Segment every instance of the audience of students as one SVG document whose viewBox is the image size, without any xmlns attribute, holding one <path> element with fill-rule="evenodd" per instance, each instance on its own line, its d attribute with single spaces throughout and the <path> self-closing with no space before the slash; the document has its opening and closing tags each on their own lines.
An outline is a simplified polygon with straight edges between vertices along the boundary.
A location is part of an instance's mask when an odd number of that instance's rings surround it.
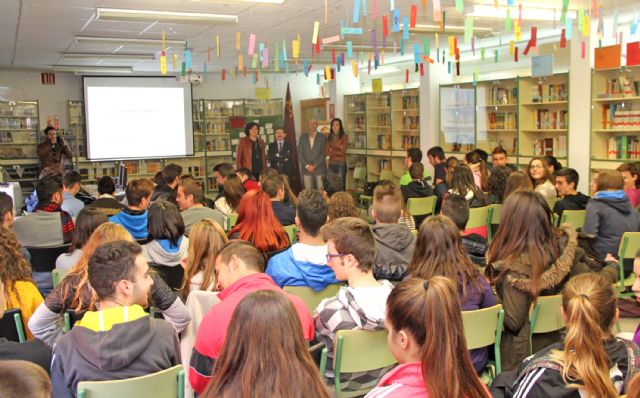
<svg viewBox="0 0 640 398">
<path fill-rule="evenodd" d="M 513 171 L 510 167 L 506 166 L 494 166 L 493 171 L 489 177 L 488 182 L 488 191 L 489 197 L 488 199 L 490 204 L 501 204 L 504 200 L 505 192 L 507 181 L 509 177 Z"/>
<path fill-rule="evenodd" d="M 529 176 L 523 172 L 519 171 L 513 171 L 509 176 L 506 183 L 503 196 L 503 203 L 509 195 L 515 192 L 520 191 L 534 191 L 533 185 Z"/>
<path fill-rule="evenodd" d="M 555 199 L 557 196 L 553 181 L 553 175 L 550 171 L 545 159 L 540 157 L 534 157 L 529 163 L 528 169 L 528 174 L 535 191 L 539 193 L 547 200 Z"/>
<path fill-rule="evenodd" d="M 217 282 L 221 290 L 217 297 L 222 300 L 210 309 L 203 319 L 198 330 L 190 362 L 189 377 L 189 382 L 196 393 L 202 394 L 212 376 L 212 370 L 220 354 L 228 332 L 232 333 L 229 327 L 233 313 L 243 298 L 252 293 L 259 290 L 270 290 L 279 292 L 284 295 L 292 302 L 301 324 L 303 337 L 307 341 L 311 341 L 314 336 L 313 323 L 307 307 L 300 298 L 287 294 L 278 287 L 269 276 L 263 273 L 265 266 L 263 254 L 254 246 L 247 241 L 232 241 L 223 247 L 216 256 L 215 267 Z M 270 362 L 267 366 L 276 367 L 275 363 Z"/>
<path fill-rule="evenodd" d="M 323 177 L 323 190 L 324 196 L 326 200 L 330 199 L 335 193 L 341 192 L 345 190 L 343 187 L 343 182 L 339 176 L 334 174 L 330 174 L 327 176 Z"/>
<path fill-rule="evenodd" d="M 488 202 L 486 196 L 478 185 L 474 181 L 474 175 L 471 169 L 465 165 L 459 165 L 452 170 L 450 181 L 446 184 L 449 187 L 448 194 L 454 194 L 462 196 L 468 203 L 471 208 L 487 206 Z"/>
<path fill-rule="evenodd" d="M 229 163 L 224 162 L 218 164 L 214 166 L 213 170 L 215 178 L 217 190 L 218 191 L 217 195 L 214 200 L 214 202 L 222 196 L 224 191 L 224 184 L 229 176 L 235 175 L 235 170 L 233 165 Z"/>
<path fill-rule="evenodd" d="M 577 171 L 571 168 L 563 168 L 558 170 L 555 175 L 555 186 L 557 193 L 560 198 L 555 204 L 553 210 L 554 213 L 561 217 L 564 210 L 585 210 L 586 207 L 589 200 L 589 197 L 577 191 L 577 189 L 579 178 Z"/>
<path fill-rule="evenodd" d="M 617 255 L 618 250 L 622 236 L 625 232 L 637 232 L 639 226 L 637 213 L 631 205 L 627 196 L 623 190 L 624 180 L 618 171 L 610 170 L 599 171 L 595 181 L 595 195 L 587 202 L 585 220 L 582 231 L 590 237 L 588 244 L 591 253 L 597 260 L 604 260 L 608 253 Z"/>
<path fill-rule="evenodd" d="M 212 219 L 205 218 L 193 224 L 191 233 L 189 236 L 189 245 L 186 259 L 181 262 L 184 266 L 184 277 L 181 289 L 183 298 L 186 300 L 190 292 L 196 290 L 211 291 L 216 290 L 217 284 L 214 269 L 215 258 L 218 252 L 228 241 L 226 234 L 220 225 Z"/>
<path fill-rule="evenodd" d="M 449 195 L 446 202 L 443 205 L 441 214 L 451 219 L 456 226 L 461 236 L 461 243 L 467 254 L 473 263 L 481 267 L 486 266 L 485 258 L 488 247 L 487 239 L 481 235 L 476 233 L 464 234 L 469 217 L 469 207 L 465 199 L 458 195 Z"/>
<path fill-rule="evenodd" d="M 367 222 L 359 218 L 339 218 L 322 227 L 321 232 L 323 238 L 327 243 L 327 263 L 339 281 L 348 281 L 348 286 L 341 287 L 336 297 L 325 299 L 317 307 L 314 322 L 318 341 L 324 343 L 328 350 L 328 356 L 326 376 L 330 385 L 334 383 L 333 362 L 334 345 L 337 331 L 354 329 L 371 330 L 384 330 L 386 300 L 394 285 L 385 280 L 377 281 L 373 275 L 374 253 L 374 237 Z M 344 390 L 358 390 L 374 385 L 389 368 L 383 368 L 368 372 L 341 373 L 341 385 Z"/>
<path fill-rule="evenodd" d="M 242 184 L 242 180 L 235 174 L 231 174 L 225 178 L 225 181 L 223 187 L 222 194 L 215 202 L 215 208 L 220 211 L 226 216 L 237 213 L 241 200 L 246 191 Z"/>
<path fill-rule="evenodd" d="M 95 229 L 102 224 L 108 222 L 107 216 L 97 208 L 88 208 L 81 210 L 76 220 L 74 234 L 68 252 L 64 253 L 57 257 L 55 264 L 56 269 L 71 269 L 82 256 L 82 249 Z"/>
<path fill-rule="evenodd" d="M 478 151 L 474 150 L 475 151 L 468 152 L 465 156 L 465 164 L 470 168 L 472 172 L 475 185 L 484 192 L 488 192 L 488 180 L 489 176 L 488 167 L 486 161 Z"/>
<path fill-rule="evenodd" d="M 52 386 L 48 373 L 41 367 L 29 361 L 23 360 L 0 360 L 0 397 L 18 397 L 47 398 L 51 398 Z"/>
<path fill-rule="evenodd" d="M 509 161 L 508 152 L 501 146 L 496 146 L 492 152 L 491 157 L 493 169 L 492 172 L 499 167 L 506 167 L 515 172 L 517 168 L 515 164 L 510 164 Z"/>
<path fill-rule="evenodd" d="M 439 398 L 462 397 L 489 398 L 490 395 L 477 376 L 467 352 L 460 305 L 458 300 L 459 292 L 452 280 L 443 277 L 435 276 L 427 280 L 415 278 L 406 279 L 395 287 L 388 297 L 385 324 L 389 332 L 388 343 L 390 351 L 399 362 L 398 366 L 383 376 L 377 387 L 368 394 L 366 398 L 416 398 L 420 397 Z M 433 331 L 444 331 L 439 333 Z"/>
<path fill-rule="evenodd" d="M 169 163 L 163 167 L 161 174 L 161 181 L 155 187 L 151 199 L 152 203 L 158 200 L 166 200 L 176 205 L 177 187 L 183 170 L 180 165 L 173 163 Z"/>
<path fill-rule="evenodd" d="M 88 267 L 88 280 L 97 297 L 97 311 L 87 311 L 72 330 L 60 338 L 54 348 L 51 372 L 54 398 L 76 397 L 78 383 L 85 380 L 97 381 L 122 379 L 145 375 L 167 369 L 180 363 L 180 348 L 176 330 L 166 321 L 153 318 L 142 309 L 148 305 L 148 294 L 154 282 L 150 275 L 150 269 L 142 253 L 142 248 L 135 242 L 117 241 L 102 245 L 90 256 Z"/>
<path fill-rule="evenodd" d="M 182 218 L 185 225 L 185 233 L 188 237 L 192 225 L 201 220 L 208 218 L 213 220 L 221 226 L 224 226 L 225 215 L 219 210 L 211 208 L 205 205 L 205 196 L 203 183 L 193 178 L 189 177 L 181 180 L 177 187 L 177 192 L 176 201 L 181 213 Z"/>
<path fill-rule="evenodd" d="M 146 240 L 148 233 L 148 221 L 147 210 L 151 202 L 151 197 L 154 187 L 152 182 L 146 178 L 129 181 L 125 190 L 125 195 L 128 206 L 113 216 L 109 217 L 109 221 L 122 225 L 132 236 L 135 240 Z"/>
<path fill-rule="evenodd" d="M 112 178 L 108 176 L 102 176 L 97 183 L 97 188 L 98 196 L 95 201 L 88 205 L 86 207 L 99 209 L 108 216 L 114 215 L 126 207 L 126 206 L 116 199 L 115 196 L 116 187 Z"/>
<path fill-rule="evenodd" d="M 327 246 L 320 233 L 320 229 L 327 221 L 328 207 L 324 200 L 321 192 L 313 189 L 305 189 L 299 194 L 296 222 L 299 232 L 299 240 L 287 250 L 272 257 L 268 262 L 266 273 L 273 278 L 274 282 L 280 287 L 289 286 L 306 286 L 318 291 L 324 289 L 327 285 L 337 283 L 334 272 L 327 265 Z"/>
<path fill-rule="evenodd" d="M 251 170 L 243 167 L 236 170 L 236 175 L 241 179 L 242 185 L 245 191 L 258 190 L 260 189 L 259 183 Z"/>
<path fill-rule="evenodd" d="M 84 202 L 76 198 L 76 196 L 80 190 L 82 179 L 79 173 L 74 170 L 68 170 L 63 177 L 63 201 L 61 205 L 61 209 L 65 211 L 75 219 L 79 213 L 85 206 Z"/>
<path fill-rule="evenodd" d="M 262 191 L 264 191 L 268 196 L 271 202 L 273 212 L 280 224 L 284 226 L 295 224 L 296 209 L 283 203 L 285 195 L 285 191 L 283 179 L 279 175 L 274 177 L 266 178 L 260 182 Z"/>
<path fill-rule="evenodd" d="M 422 198 L 434 195 L 433 189 L 424 179 L 424 165 L 420 162 L 413 162 L 409 169 L 409 174 L 412 180 L 407 184 L 400 187 L 406 204 L 409 198 Z"/>
<path fill-rule="evenodd" d="M 640 204 L 640 162 L 622 163 L 617 169 L 621 174 L 624 180 L 624 190 L 628 197 L 633 208 L 637 208 Z"/>
<path fill-rule="evenodd" d="M 355 204 L 353 197 L 350 193 L 343 191 L 334 193 L 327 201 L 328 207 L 328 221 L 335 219 L 343 217 L 359 217 L 359 211 Z"/>
<path fill-rule="evenodd" d="M 403 164 L 405 172 L 400 178 L 399 185 L 402 186 L 409 184 L 413 179 L 410 174 L 409 170 L 414 163 L 421 163 L 423 155 L 421 149 L 414 147 L 407 149 L 407 154 L 404 160 Z M 423 168 L 423 174 L 418 178 L 424 179 L 429 175 Z"/>
</svg>

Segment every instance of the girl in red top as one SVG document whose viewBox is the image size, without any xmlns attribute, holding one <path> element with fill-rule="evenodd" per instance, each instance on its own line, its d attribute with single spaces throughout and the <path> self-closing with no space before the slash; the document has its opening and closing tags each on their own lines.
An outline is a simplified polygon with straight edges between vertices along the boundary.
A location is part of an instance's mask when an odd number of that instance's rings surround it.
<svg viewBox="0 0 640 398">
<path fill-rule="evenodd" d="M 343 125 L 342 120 L 338 118 L 334 118 L 331 122 L 331 127 L 326 148 L 326 155 L 328 158 L 328 170 L 329 174 L 337 175 L 341 178 L 342 184 L 342 190 L 345 190 L 347 166 L 346 161 L 347 135 L 346 137 Z"/>
</svg>

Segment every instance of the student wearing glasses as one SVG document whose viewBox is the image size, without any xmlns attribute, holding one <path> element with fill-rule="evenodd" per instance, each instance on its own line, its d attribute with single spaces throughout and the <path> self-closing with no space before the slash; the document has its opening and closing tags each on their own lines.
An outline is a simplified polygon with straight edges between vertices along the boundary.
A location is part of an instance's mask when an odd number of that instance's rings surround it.
<svg viewBox="0 0 640 398">
<path fill-rule="evenodd" d="M 341 287 L 337 295 L 322 301 L 317 308 L 314 323 L 318 341 L 326 344 L 329 352 L 326 376 L 331 385 L 334 379 L 333 364 L 333 348 L 337 330 L 383 330 L 386 310 L 386 300 L 393 287 L 387 280 L 376 280 L 372 270 L 375 251 L 374 238 L 368 223 L 361 218 L 345 217 L 334 220 L 321 228 L 321 236 L 327 244 L 327 265 L 334 271 L 337 281 L 348 281 L 348 286 Z M 341 382 L 344 390 L 357 390 L 375 386 L 380 377 L 391 368 L 382 368 L 375 371 L 341 374 Z"/>
<path fill-rule="evenodd" d="M 552 175 L 548 169 L 546 161 L 541 157 L 535 157 L 529 162 L 528 173 L 535 191 L 541 194 L 545 200 L 554 199 L 557 197 L 557 193 L 554 184 Z"/>
</svg>

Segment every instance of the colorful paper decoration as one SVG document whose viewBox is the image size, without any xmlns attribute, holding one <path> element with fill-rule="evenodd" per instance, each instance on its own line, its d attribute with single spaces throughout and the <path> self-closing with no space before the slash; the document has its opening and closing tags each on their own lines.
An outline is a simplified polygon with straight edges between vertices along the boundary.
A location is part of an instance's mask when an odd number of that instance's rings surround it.
<svg viewBox="0 0 640 398">
<path fill-rule="evenodd" d="M 399 32 L 400 30 L 400 14 L 398 9 L 396 9 L 393 11 L 392 20 L 392 31 L 395 32 Z"/>
<path fill-rule="evenodd" d="M 408 40 L 409 38 L 409 18 L 406 16 L 404 16 L 403 19 L 403 38 L 404 40 Z"/>
<path fill-rule="evenodd" d="M 507 33 L 511 32 L 512 21 L 511 16 L 511 12 L 509 8 L 508 9 L 507 7 L 505 20 L 504 24 L 504 28 Z"/>
<path fill-rule="evenodd" d="M 173 69 L 177 69 L 178 68 L 177 64 L 178 66 L 178 56 L 179 55 L 175 54 L 173 56 Z"/>
<path fill-rule="evenodd" d="M 248 51 L 248 55 L 254 55 L 255 45 L 256 39 L 256 35 L 253 33 L 252 32 L 249 36 Z"/>
<path fill-rule="evenodd" d="M 341 40 L 339 35 L 335 35 L 330 37 L 324 38 L 322 39 L 322 43 L 323 45 L 333 43 Z"/>
<path fill-rule="evenodd" d="M 352 22 L 355 24 L 359 23 L 360 5 L 360 0 L 354 0 L 353 17 Z"/>
<path fill-rule="evenodd" d="M 455 0 L 455 7 L 456 11 L 461 12 L 465 11 L 464 10 L 464 7 L 463 0 Z"/>
<path fill-rule="evenodd" d="M 221 53 L 220 44 L 220 40 L 218 35 L 216 35 L 216 52 L 217 58 L 220 58 L 220 51 Z"/>
<path fill-rule="evenodd" d="M 594 69 L 604 69 L 615 68 L 620 67 L 621 63 L 621 47 L 620 43 L 615 45 L 602 47 L 603 48 L 596 48 L 594 51 Z"/>
<path fill-rule="evenodd" d="M 161 52 L 160 62 L 160 66 L 161 74 L 166 76 L 167 70 L 166 54 L 164 50 L 163 49 Z"/>
<path fill-rule="evenodd" d="M 627 66 L 629 66 L 640 65 L 640 42 L 630 42 L 632 43 L 627 43 Z"/>
<path fill-rule="evenodd" d="M 474 23 L 473 16 L 466 16 L 465 20 L 464 31 L 464 35 L 465 43 L 468 44 L 471 40 L 473 33 L 473 27 Z"/>
<path fill-rule="evenodd" d="M 442 10 L 440 0 L 433 0 L 433 18 L 434 22 L 440 22 L 442 19 Z"/>
<path fill-rule="evenodd" d="M 383 36 L 383 37 L 387 37 L 389 35 L 388 24 L 387 15 L 385 14 L 383 14 L 382 18 Z"/>
<path fill-rule="evenodd" d="M 566 30 L 567 29 L 563 28 L 561 34 L 560 44 L 560 48 L 566 48 L 566 43 L 567 39 L 566 36 Z"/>
<path fill-rule="evenodd" d="M 382 86 L 383 88 L 382 80 L 381 78 L 371 79 L 372 85 L 372 92 L 374 93 L 378 93 L 382 92 Z"/>
<path fill-rule="evenodd" d="M 561 19 L 560 20 L 563 24 L 566 23 L 566 19 L 569 4 L 569 0 L 563 0 L 562 3 Z"/>
<path fill-rule="evenodd" d="M 191 54 L 190 50 L 188 49 L 186 50 L 185 51 L 185 64 L 187 69 L 192 69 Z"/>
<path fill-rule="evenodd" d="M 415 28 L 416 24 L 417 16 L 417 6 L 416 4 L 412 4 L 410 7 L 410 22 L 409 20 L 410 26 L 411 28 Z"/>
</svg>

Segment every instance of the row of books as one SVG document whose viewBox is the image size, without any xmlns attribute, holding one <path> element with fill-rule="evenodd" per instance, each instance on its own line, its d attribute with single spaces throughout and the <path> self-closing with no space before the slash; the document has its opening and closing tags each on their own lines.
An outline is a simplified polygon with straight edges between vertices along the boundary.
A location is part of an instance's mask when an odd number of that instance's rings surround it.
<svg viewBox="0 0 640 398">
<path fill-rule="evenodd" d="M 537 103 L 541 102 L 562 101 L 566 101 L 568 98 L 567 84 L 551 84 L 547 85 L 543 84 L 532 85 L 532 98 L 532 102 Z"/>
<path fill-rule="evenodd" d="M 599 94 L 598 98 L 623 97 L 631 97 L 638 96 L 640 92 L 640 81 L 628 76 L 621 75 L 620 77 L 605 80 L 604 84 L 605 86 L 602 94 Z"/>
<path fill-rule="evenodd" d="M 534 125 L 536 129 L 542 129 L 546 130 L 551 129 L 567 129 L 568 114 L 568 110 L 560 110 L 538 109 L 533 114 L 533 119 Z"/>
<path fill-rule="evenodd" d="M 0 131 L 0 143 L 28 144 L 37 144 L 37 139 L 35 131 L 29 132 L 28 136 L 21 134 L 14 135 L 14 133 L 7 131 Z"/>
<path fill-rule="evenodd" d="M 390 105 L 390 96 L 388 95 L 382 95 L 382 94 L 376 97 L 368 97 L 367 101 L 369 102 L 368 106 L 371 107 L 389 107 Z"/>
<path fill-rule="evenodd" d="M 552 138 L 543 138 L 535 141 L 533 145 L 533 152 L 534 156 L 544 156 L 548 155 L 558 157 L 566 157 L 567 151 L 567 144 L 566 135 L 554 137 Z"/>
<path fill-rule="evenodd" d="M 517 103 L 518 93 L 518 89 L 514 87 L 510 89 L 508 88 L 496 86 L 492 86 L 490 93 L 489 103 L 490 105 L 513 104 Z"/>
<path fill-rule="evenodd" d="M 349 125 L 349 129 L 354 130 L 364 130 L 365 128 L 365 117 L 363 116 L 358 116 L 354 118 L 353 119 L 353 123 Z"/>
<path fill-rule="evenodd" d="M 380 172 L 385 171 L 392 170 L 392 168 L 391 161 L 388 159 L 380 159 L 377 161 L 378 167 L 378 171 Z"/>
<path fill-rule="evenodd" d="M 404 116 L 402 120 L 403 129 L 406 130 L 411 130 L 418 129 L 419 127 L 420 121 L 420 117 L 418 116 Z"/>
<path fill-rule="evenodd" d="M 490 112 L 488 115 L 489 129 L 493 130 L 500 129 L 517 129 L 517 114 L 513 112 Z"/>
<path fill-rule="evenodd" d="M 419 107 L 419 97 L 417 96 L 405 96 L 407 97 L 402 97 L 402 109 L 406 110 L 411 109 L 418 109 Z"/>
<path fill-rule="evenodd" d="M 377 126 L 389 126 L 390 119 L 388 114 L 379 114 L 377 117 Z"/>
<path fill-rule="evenodd" d="M 615 137 L 610 137 L 607 143 L 607 159 L 615 160 L 618 159 L 640 159 L 640 142 L 638 136 L 617 136 Z"/>
<path fill-rule="evenodd" d="M 206 141 L 206 146 L 208 151 L 221 151 L 230 150 L 231 142 L 232 141 L 228 138 L 224 137 L 217 137 Z"/>
<path fill-rule="evenodd" d="M 0 129 L 27 129 L 36 128 L 37 130 L 38 122 L 35 118 L 27 117 L 25 118 L 16 119 L 10 118 L 0 119 Z"/>
<path fill-rule="evenodd" d="M 387 150 L 391 149 L 391 135 L 389 134 L 382 134 L 377 136 L 377 148 L 380 149 Z"/>
<path fill-rule="evenodd" d="M 633 110 L 628 106 L 622 108 L 621 104 L 604 104 L 602 107 L 602 116 L 601 125 L 602 129 L 636 129 L 640 128 L 640 110 Z"/>
<path fill-rule="evenodd" d="M 349 147 L 357 149 L 362 149 L 366 148 L 366 134 L 352 134 L 350 135 L 349 136 Z"/>
<path fill-rule="evenodd" d="M 403 143 L 403 148 L 401 149 L 407 149 L 416 147 L 419 148 L 420 146 L 420 137 L 416 136 L 404 136 Z"/>
<path fill-rule="evenodd" d="M 32 106 L 11 106 L 7 104 L 3 105 L 0 105 L 0 116 L 13 117 L 33 117 L 37 116 L 37 111 L 36 107 Z"/>
</svg>

